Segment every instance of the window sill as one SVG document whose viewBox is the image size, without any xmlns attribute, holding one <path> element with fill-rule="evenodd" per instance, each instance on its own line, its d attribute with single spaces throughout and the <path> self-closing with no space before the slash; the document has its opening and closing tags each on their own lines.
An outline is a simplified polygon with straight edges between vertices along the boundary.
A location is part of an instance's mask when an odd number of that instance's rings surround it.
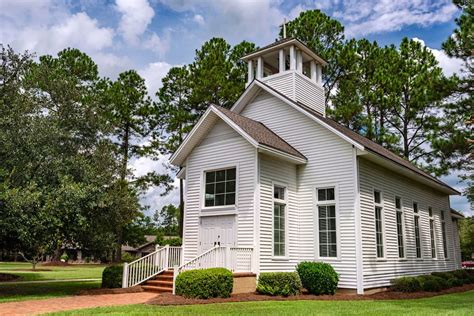
<svg viewBox="0 0 474 316">
<path fill-rule="evenodd" d="M 274 256 L 273 258 L 272 256 L 272 261 L 288 261 L 289 259 L 289 257 L 285 256 Z"/>
<path fill-rule="evenodd" d="M 341 259 L 338 257 L 319 257 L 317 258 L 316 259 L 316 260 L 326 262 L 341 262 Z"/>
</svg>

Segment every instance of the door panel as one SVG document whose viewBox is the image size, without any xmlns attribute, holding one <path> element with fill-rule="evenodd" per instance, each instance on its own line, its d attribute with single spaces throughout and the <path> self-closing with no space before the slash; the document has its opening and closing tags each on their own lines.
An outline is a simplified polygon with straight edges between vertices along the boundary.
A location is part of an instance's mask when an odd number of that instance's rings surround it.
<svg viewBox="0 0 474 316">
<path fill-rule="evenodd" d="M 201 217 L 199 240 L 200 248 L 200 254 L 208 250 L 216 245 L 227 246 L 235 246 L 235 215 L 229 216 L 219 216 Z"/>
</svg>

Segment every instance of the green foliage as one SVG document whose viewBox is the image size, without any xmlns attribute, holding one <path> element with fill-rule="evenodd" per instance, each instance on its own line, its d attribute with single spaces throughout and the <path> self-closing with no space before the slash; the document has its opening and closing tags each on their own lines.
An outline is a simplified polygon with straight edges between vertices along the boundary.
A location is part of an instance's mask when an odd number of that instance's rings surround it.
<svg viewBox="0 0 474 316">
<path fill-rule="evenodd" d="M 449 288 L 449 286 L 448 281 L 442 278 L 430 275 L 425 275 L 417 277 L 421 283 L 421 287 L 423 291 L 432 292 L 438 292 L 443 290 Z"/>
<path fill-rule="evenodd" d="M 67 262 L 69 260 L 69 256 L 65 253 L 62 255 L 61 255 L 60 259 L 64 261 L 65 262 Z"/>
<path fill-rule="evenodd" d="M 268 295 L 277 296 L 279 295 L 284 296 L 296 295 L 299 294 L 302 286 L 301 281 L 299 275 L 295 272 L 272 272 L 268 273 L 261 273 L 258 279 L 257 292 Z"/>
<path fill-rule="evenodd" d="M 155 212 L 154 219 L 158 224 L 160 232 L 164 235 L 172 236 L 173 235 L 178 235 L 178 225 L 180 221 L 180 211 L 177 207 L 172 204 L 164 205 L 161 210 Z"/>
<path fill-rule="evenodd" d="M 434 272 L 430 275 L 442 278 L 446 280 L 452 279 L 457 277 L 451 272 Z"/>
<path fill-rule="evenodd" d="M 123 270 L 123 265 L 115 265 L 105 268 L 102 274 L 102 283 L 101 287 L 104 288 L 121 288 L 122 286 Z"/>
<path fill-rule="evenodd" d="M 460 269 L 452 272 L 452 273 L 454 277 L 462 280 L 467 279 L 469 278 L 470 274 L 467 270 L 461 269 Z"/>
<path fill-rule="evenodd" d="M 458 221 L 459 225 L 459 233 L 461 250 L 462 260 L 472 260 L 471 256 L 474 252 L 474 217 L 470 216 L 472 217 L 467 217 Z"/>
<path fill-rule="evenodd" d="M 415 277 L 402 277 L 392 280 L 391 281 L 391 286 L 392 290 L 400 292 L 416 292 L 421 291 L 422 287 L 421 283 L 419 278 Z"/>
<path fill-rule="evenodd" d="M 217 297 L 225 298 L 230 296 L 233 286 L 233 279 L 232 272 L 223 268 L 209 268 L 211 269 L 193 270 L 185 271 L 179 274 L 176 280 L 176 294 L 189 298 L 196 298 L 205 299 Z"/>
<path fill-rule="evenodd" d="M 335 294 L 339 280 L 339 276 L 330 264 L 321 262 L 302 262 L 298 264 L 296 269 L 300 277 L 303 287 L 308 290 L 309 293 L 318 295 L 325 294 Z"/>
<path fill-rule="evenodd" d="M 458 287 L 463 285 L 464 284 L 463 280 L 461 280 L 457 278 L 452 278 L 447 280 L 448 282 L 448 286 L 451 287 Z"/>
<path fill-rule="evenodd" d="M 123 263 L 129 263 L 136 260 L 137 258 L 138 260 L 138 258 L 127 252 L 123 252 L 125 253 L 122 253 L 121 259 Z"/>
</svg>

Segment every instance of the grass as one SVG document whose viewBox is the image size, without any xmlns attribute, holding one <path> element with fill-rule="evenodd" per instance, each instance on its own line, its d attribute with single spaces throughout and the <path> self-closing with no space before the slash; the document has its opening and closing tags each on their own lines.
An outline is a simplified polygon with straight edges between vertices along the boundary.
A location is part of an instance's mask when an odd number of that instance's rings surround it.
<svg viewBox="0 0 474 316">
<path fill-rule="evenodd" d="M 53 282 L 22 284 L 0 284 L 0 303 L 15 301 L 21 301 L 35 299 L 42 299 L 55 297 L 59 297 L 77 294 L 79 291 L 84 290 L 99 288 L 101 283 L 100 281 L 84 281 L 70 282 L 64 281 L 66 282 Z M 1 310 L 1 303 L 0 305 L 0 312 Z"/>
<path fill-rule="evenodd" d="M 20 271 L 23 270 L 30 270 L 32 266 L 28 263 L 10 262 L 0 262 L 0 273 L 8 273 L 17 275 L 21 278 L 16 281 L 27 281 L 50 280 L 73 279 L 82 279 L 101 278 L 102 272 L 106 265 L 91 264 L 64 266 L 46 266 L 38 265 L 36 269 L 47 269 L 52 271 Z"/>
<path fill-rule="evenodd" d="M 429 298 L 412 300 L 370 301 L 282 301 L 278 302 L 272 301 L 213 304 L 205 305 L 171 306 L 132 305 L 86 309 L 57 313 L 49 315 L 153 315 L 157 314 L 164 315 L 206 315 L 210 314 L 241 315 L 245 314 L 260 315 L 300 315 L 304 314 L 311 315 L 403 315 L 472 315 L 474 308 L 474 291 L 452 294 Z"/>
</svg>

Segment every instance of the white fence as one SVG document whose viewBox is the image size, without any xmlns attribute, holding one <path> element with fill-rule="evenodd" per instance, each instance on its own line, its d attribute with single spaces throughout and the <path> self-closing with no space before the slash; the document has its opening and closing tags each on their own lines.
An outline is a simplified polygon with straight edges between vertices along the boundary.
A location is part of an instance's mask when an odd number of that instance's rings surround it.
<svg viewBox="0 0 474 316">
<path fill-rule="evenodd" d="M 128 264 L 126 262 L 124 266 L 122 284 L 123 288 L 131 287 L 139 284 L 151 278 L 168 269 L 181 263 L 182 253 L 182 247 L 175 247 L 165 246 L 161 248 L 158 248 L 155 252 L 151 253 Z"/>
</svg>

